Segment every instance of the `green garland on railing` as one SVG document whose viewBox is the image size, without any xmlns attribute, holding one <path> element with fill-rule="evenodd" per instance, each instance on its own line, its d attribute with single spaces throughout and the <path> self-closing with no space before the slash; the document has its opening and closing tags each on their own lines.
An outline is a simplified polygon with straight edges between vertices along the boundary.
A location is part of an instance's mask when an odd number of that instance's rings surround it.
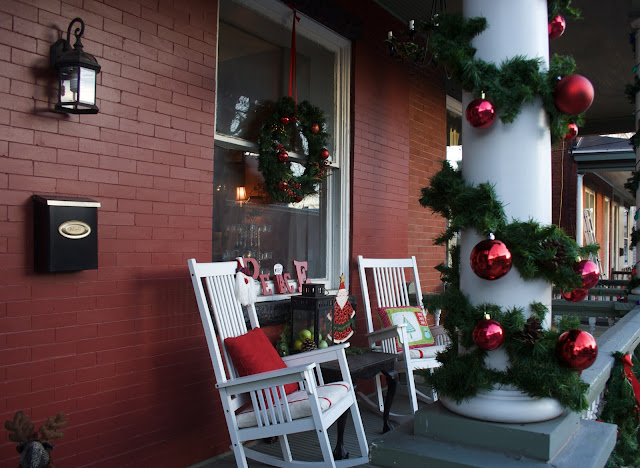
<svg viewBox="0 0 640 468">
<path fill-rule="evenodd" d="M 561 139 L 567 132 L 570 122 L 582 126 L 584 114 L 574 115 L 564 114 L 555 107 L 554 93 L 558 78 L 575 73 L 576 64 L 572 58 L 555 55 L 551 58 L 549 70 L 541 70 L 541 59 L 537 58 L 529 59 L 519 56 L 503 61 L 500 66 L 475 58 L 476 50 L 471 44 L 472 39 L 486 29 L 487 23 L 485 18 L 478 17 L 465 19 L 458 15 L 443 15 L 435 16 L 429 20 L 415 23 L 416 32 L 428 36 L 423 45 L 413 41 L 386 40 L 398 56 L 407 58 L 412 62 L 422 63 L 427 55 L 431 54 L 435 63 L 444 65 L 449 73 L 458 81 L 463 89 L 473 93 L 477 97 L 484 95 L 493 105 L 503 123 L 512 123 L 518 115 L 523 104 L 532 102 L 539 96 L 548 115 L 551 134 L 554 140 Z M 567 11 L 569 2 L 554 2 L 553 8 L 558 11 Z"/>
<path fill-rule="evenodd" d="M 613 354 L 615 360 L 607 386 L 607 392 L 604 406 L 600 416 L 600 420 L 618 425 L 618 435 L 616 445 L 605 467 L 609 468 L 640 467 L 640 414 L 632 388 L 625 375 L 622 359 L 623 353 L 617 352 Z M 632 356 L 634 374 L 638 377 L 638 370 L 640 366 L 640 359 L 638 359 L 638 347 Z"/>
<path fill-rule="evenodd" d="M 437 267 L 448 286 L 442 294 L 431 296 L 424 303 L 431 310 L 438 308 L 443 310 L 442 324 L 448 331 L 453 343 L 437 358 L 443 365 L 432 373 L 424 371 L 424 377 L 440 393 L 458 401 L 474 396 L 480 390 L 489 390 L 498 385 L 513 385 L 534 397 L 552 397 L 575 412 L 587 407 L 585 396 L 588 385 L 580 380 L 578 373 L 561 366 L 555 356 L 555 345 L 560 334 L 579 325 L 576 319 L 562 321 L 556 330 L 542 330 L 541 326 L 549 312 L 541 303 L 530 304 L 534 320 L 525 321 L 523 310 L 519 308 L 504 311 L 497 305 L 485 303 L 474 308 L 459 288 L 459 247 L 452 249 L 452 265 L 448 267 L 442 264 Z M 598 246 L 592 245 L 581 247 L 556 226 L 543 226 L 533 221 L 517 221 L 507 222 L 503 207 L 491 185 L 486 183 L 475 186 L 464 182 L 461 173 L 444 160 L 442 169 L 430 179 L 430 185 L 422 189 L 421 205 L 430 208 L 450 221 L 447 230 L 435 240 L 436 245 L 446 243 L 460 230 L 473 229 L 482 235 L 494 234 L 511 252 L 514 266 L 525 280 L 544 279 L 560 289 L 568 291 L 582 286 L 581 276 L 572 269 L 578 257 L 597 252 Z M 475 326 L 486 313 L 502 324 L 505 334 L 505 348 L 513 366 L 504 373 L 490 369 L 483 363 L 487 352 L 475 348 L 472 336 Z M 469 350 L 459 353 L 458 344 Z"/>
</svg>

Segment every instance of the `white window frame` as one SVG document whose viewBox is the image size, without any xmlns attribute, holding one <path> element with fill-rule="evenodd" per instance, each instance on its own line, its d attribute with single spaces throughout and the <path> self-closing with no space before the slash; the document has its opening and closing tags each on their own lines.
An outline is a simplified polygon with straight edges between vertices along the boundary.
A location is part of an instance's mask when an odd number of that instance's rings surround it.
<svg viewBox="0 0 640 468">
<path fill-rule="evenodd" d="M 348 279 L 350 251 L 349 239 L 350 227 L 350 154 L 350 98 L 351 42 L 347 39 L 301 13 L 296 13 L 301 19 L 296 25 L 296 34 L 318 43 L 336 55 L 334 72 L 335 82 L 335 115 L 333 140 L 334 146 L 330 168 L 333 174 L 326 179 L 327 189 L 329 199 L 327 217 L 326 253 L 330 253 L 327 257 L 327 267 L 328 277 L 311 279 L 315 282 L 324 284 L 327 289 L 338 289 L 340 275 L 344 273 Z M 232 0 L 236 3 L 245 7 L 290 30 L 293 20 L 291 8 L 278 0 Z M 247 151 L 258 152 L 258 144 L 215 132 L 215 145 L 226 148 Z M 281 299 L 283 295 L 276 296 L 259 296 L 259 300 L 272 300 Z M 333 198 L 339 196 L 339 203 Z"/>
</svg>

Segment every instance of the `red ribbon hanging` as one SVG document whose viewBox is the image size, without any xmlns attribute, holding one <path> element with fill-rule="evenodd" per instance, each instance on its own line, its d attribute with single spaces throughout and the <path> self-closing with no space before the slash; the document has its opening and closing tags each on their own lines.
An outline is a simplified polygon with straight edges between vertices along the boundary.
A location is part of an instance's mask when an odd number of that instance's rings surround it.
<svg viewBox="0 0 640 468">
<path fill-rule="evenodd" d="M 631 368 L 633 364 L 631 356 L 628 354 L 621 358 L 624 366 L 624 372 L 627 379 L 632 386 L 636 400 L 640 406 L 640 383 L 633 372 Z"/>
<path fill-rule="evenodd" d="M 293 10 L 293 22 L 292 31 L 291 48 L 290 63 L 289 86 L 289 97 L 294 97 L 295 102 L 297 105 L 297 94 L 296 71 L 296 22 L 301 20 L 298 16 L 295 7 L 290 2 L 286 5 Z"/>
</svg>

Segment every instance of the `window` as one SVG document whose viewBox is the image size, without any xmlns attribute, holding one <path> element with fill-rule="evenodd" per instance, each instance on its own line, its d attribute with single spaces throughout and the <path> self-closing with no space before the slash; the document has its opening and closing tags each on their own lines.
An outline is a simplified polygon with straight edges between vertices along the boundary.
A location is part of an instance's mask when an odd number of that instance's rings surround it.
<svg viewBox="0 0 640 468">
<path fill-rule="evenodd" d="M 447 136 L 446 158 L 453 168 L 458 168 L 462 160 L 462 140 L 461 136 L 462 126 L 462 104 L 447 94 L 446 99 L 447 114 L 446 116 Z M 446 264 L 452 267 L 453 260 L 451 257 L 451 249 L 460 245 L 460 233 L 458 232 L 455 237 L 450 240 L 447 244 L 446 255 Z M 450 222 L 447 219 L 447 224 Z"/>
<path fill-rule="evenodd" d="M 287 204 L 271 202 L 264 188 L 264 180 L 258 170 L 257 135 L 274 102 L 288 94 L 292 15 L 292 10 L 282 2 L 274 0 L 220 0 L 219 12 L 215 150 L 214 155 L 213 261 L 231 260 L 237 257 L 253 257 L 257 259 L 263 274 L 273 274 L 273 265 L 279 263 L 294 277 L 293 260 L 308 261 L 308 277 L 331 288 L 338 287 L 339 275 L 348 269 L 349 207 L 349 115 L 350 45 L 347 40 L 299 13 L 301 20 L 296 26 L 297 101 L 308 100 L 327 114 L 327 130 L 330 134 L 331 174 L 319 187 L 318 194 L 307 197 L 300 202 Z M 289 153 L 293 171 L 304 169 L 305 156 L 303 146 Z"/>
<path fill-rule="evenodd" d="M 610 233 L 611 225 L 610 218 L 611 202 L 608 197 L 604 197 L 604 221 L 603 225 L 604 233 L 604 239 L 602 249 L 604 257 L 603 262 L 603 271 L 602 273 L 604 278 L 609 278 L 610 262 L 610 252 L 611 248 L 610 243 Z"/>
</svg>

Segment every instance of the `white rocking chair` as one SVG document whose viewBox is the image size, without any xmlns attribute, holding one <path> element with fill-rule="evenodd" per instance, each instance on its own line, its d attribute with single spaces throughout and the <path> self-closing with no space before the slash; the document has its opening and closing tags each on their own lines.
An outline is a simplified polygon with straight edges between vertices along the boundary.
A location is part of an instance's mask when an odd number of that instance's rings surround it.
<svg viewBox="0 0 640 468">
<path fill-rule="evenodd" d="M 409 349 L 409 339 L 405 323 L 388 327 L 374 326 L 374 323 L 379 324 L 376 311 L 377 307 L 401 307 L 410 306 L 419 307 L 424 314 L 423 300 L 415 257 L 399 259 L 382 259 L 364 258 L 358 255 L 358 266 L 367 323 L 369 346 L 384 352 L 399 354 L 395 370 L 406 375 L 407 390 L 409 397 L 412 416 L 418 409 L 418 399 L 428 403 L 436 402 L 437 396 L 433 390 L 431 397 L 416 389 L 413 371 L 420 369 L 434 369 L 441 365 L 436 358 L 437 353 L 444 350 L 450 341 L 443 327 L 439 326 L 439 311 L 436 311 L 436 326 L 430 328 L 435 344 L 417 349 Z M 376 376 L 377 404 L 369 399 L 364 400 L 369 406 L 382 412 L 384 408 L 381 375 Z M 375 297 L 370 297 L 367 271 L 372 278 L 375 290 Z M 393 413 L 389 416 L 398 421 L 406 419 L 407 415 Z M 407 281 L 412 278 L 415 291 L 410 291 Z M 401 350 L 398 350 L 396 339 L 401 343 Z M 410 297 L 414 297 L 414 303 L 410 302 Z"/>
<path fill-rule="evenodd" d="M 234 292 L 237 262 L 199 263 L 190 258 L 188 264 L 211 358 L 235 458 L 238 467 L 247 467 L 247 458 L 274 466 L 347 467 L 368 463 L 368 447 L 344 351 L 348 345 L 335 345 L 328 348 L 283 357 L 285 368 L 240 377 L 224 341 L 228 338 L 232 341 L 248 332 L 243 310 Z M 315 431 L 320 445 L 322 461 L 310 462 L 293 459 L 287 435 L 307 431 Z M 351 414 L 356 434 L 360 455 L 349 459 L 343 445 L 343 435 L 348 409 Z M 244 441 L 278 437 L 283 457 L 277 457 L 244 446 Z M 342 375 L 342 382 L 325 385 L 319 363 L 338 360 Z M 338 439 L 336 449 L 332 452 L 327 429 L 338 420 Z M 245 308 L 253 331 L 259 327 L 255 307 L 253 303 Z M 286 384 L 299 384 L 301 390 L 285 395 Z"/>
</svg>

